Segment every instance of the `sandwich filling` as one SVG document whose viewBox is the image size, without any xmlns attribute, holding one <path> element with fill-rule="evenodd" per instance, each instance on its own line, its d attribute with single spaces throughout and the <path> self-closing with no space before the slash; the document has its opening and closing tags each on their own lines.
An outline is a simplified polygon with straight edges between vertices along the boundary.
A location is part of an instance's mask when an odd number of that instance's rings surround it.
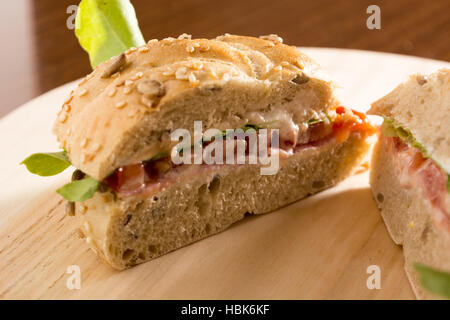
<svg viewBox="0 0 450 320">
<path fill-rule="evenodd" d="M 308 148 L 316 147 L 334 140 L 341 143 L 347 140 L 351 133 L 370 134 L 375 132 L 374 128 L 368 121 L 363 113 L 341 107 L 332 110 L 324 119 L 311 119 L 305 123 L 297 125 L 290 121 L 279 120 L 264 122 L 257 125 L 248 124 L 242 128 L 244 132 L 250 129 L 259 130 L 263 128 L 274 129 L 279 129 L 280 142 L 277 149 L 271 148 L 272 152 L 278 152 L 281 160 L 288 158 L 296 153 Z M 118 194 L 123 197 L 142 194 L 146 195 L 157 192 L 180 179 L 188 179 L 196 175 L 213 171 L 223 164 L 208 165 L 204 163 L 200 165 L 183 164 L 179 165 L 173 163 L 170 156 L 170 150 L 166 150 L 148 160 L 117 168 L 113 173 L 104 180 L 104 184 L 110 187 Z M 224 131 L 224 139 L 246 139 L 238 136 L 227 137 Z M 249 154 L 249 143 L 245 141 L 245 152 L 247 158 Z M 204 146 L 215 141 L 204 141 Z M 236 149 L 237 142 L 234 146 Z"/>
<path fill-rule="evenodd" d="M 383 133 L 381 139 L 384 139 L 387 144 L 389 152 L 393 155 L 399 171 L 399 176 L 400 184 L 406 189 L 412 189 L 419 190 L 422 195 L 430 204 L 432 209 L 430 213 L 435 224 L 441 228 L 450 232 L 450 177 L 428 154 L 425 147 L 415 140 L 409 131 L 394 125 L 392 119 L 385 119 L 382 128 Z"/>
</svg>

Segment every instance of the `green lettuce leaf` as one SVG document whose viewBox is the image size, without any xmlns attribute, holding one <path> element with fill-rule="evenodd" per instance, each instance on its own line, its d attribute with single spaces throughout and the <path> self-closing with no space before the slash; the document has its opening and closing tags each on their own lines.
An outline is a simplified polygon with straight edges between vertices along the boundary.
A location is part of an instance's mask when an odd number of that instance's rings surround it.
<svg viewBox="0 0 450 320">
<path fill-rule="evenodd" d="M 384 136 L 391 137 L 398 137 L 407 143 L 411 145 L 420 151 L 425 158 L 431 158 L 425 147 L 421 143 L 417 141 L 409 130 L 404 128 L 394 122 L 393 118 L 385 117 L 381 127 L 382 133 Z M 446 186 L 449 193 L 450 193 L 450 174 L 447 174 L 448 177 Z"/>
<path fill-rule="evenodd" d="M 381 129 L 384 136 L 391 137 L 398 137 L 407 143 L 419 150 L 426 159 L 430 157 L 425 147 L 419 142 L 415 139 L 410 130 L 404 128 L 396 123 L 392 118 L 384 117 L 384 120 Z"/>
<path fill-rule="evenodd" d="M 57 192 L 67 200 L 72 202 L 83 201 L 87 200 L 87 199 L 91 198 L 98 189 L 100 185 L 98 181 L 90 177 L 86 177 L 86 178 L 69 183 L 58 189 Z"/>
<path fill-rule="evenodd" d="M 450 273 L 439 271 L 419 263 L 415 263 L 414 266 L 415 270 L 419 273 L 419 279 L 423 287 L 430 292 L 443 297 L 450 298 Z"/>
<path fill-rule="evenodd" d="M 24 164 L 27 168 L 29 172 L 42 176 L 52 176 L 60 173 L 70 166 L 71 164 L 67 155 L 65 151 L 50 153 L 36 153 L 31 155 L 21 162 L 21 164 Z"/>
<path fill-rule="evenodd" d="M 138 47 L 144 45 L 145 41 L 139 28 L 138 23 L 134 9 L 129 0 L 82 0 L 77 13 L 75 33 L 81 46 L 88 52 L 91 64 L 93 68 L 102 62 L 114 56 L 118 55 L 132 47 Z"/>
<path fill-rule="evenodd" d="M 325 121 L 322 119 L 313 118 L 307 121 L 308 126 L 309 125 L 311 125 L 319 123 Z"/>
</svg>

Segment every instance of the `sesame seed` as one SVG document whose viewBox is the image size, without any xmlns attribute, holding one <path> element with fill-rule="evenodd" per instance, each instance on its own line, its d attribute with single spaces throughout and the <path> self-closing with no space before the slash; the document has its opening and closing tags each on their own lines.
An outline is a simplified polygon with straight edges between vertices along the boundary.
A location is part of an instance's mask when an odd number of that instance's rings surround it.
<svg viewBox="0 0 450 320">
<path fill-rule="evenodd" d="M 141 100 L 141 103 L 145 105 L 147 107 L 151 108 L 153 105 L 153 101 L 144 96 L 142 96 L 140 102 Z"/>
<path fill-rule="evenodd" d="M 200 44 L 196 42 L 193 42 L 192 45 L 195 49 L 196 48 L 200 47 Z"/>
<path fill-rule="evenodd" d="M 205 52 L 210 50 L 210 47 L 207 45 L 201 45 L 199 49 L 201 52 Z"/>
<path fill-rule="evenodd" d="M 86 237 L 86 241 L 89 245 L 90 243 L 91 245 L 92 241 L 91 237 Z"/>
<path fill-rule="evenodd" d="M 120 72 L 117 72 L 113 74 L 112 73 L 111 78 L 116 78 L 120 76 Z"/>
<path fill-rule="evenodd" d="M 152 39 L 148 41 L 147 44 L 151 44 L 159 42 L 158 41 L 158 39 Z"/>
<path fill-rule="evenodd" d="M 88 138 L 84 138 L 81 143 L 81 147 L 84 148 L 87 146 L 88 142 Z"/>
<path fill-rule="evenodd" d="M 281 66 L 277 66 L 273 68 L 275 71 L 282 71 L 282 67 Z"/>
<path fill-rule="evenodd" d="M 180 69 L 179 67 L 175 73 L 176 80 L 177 79 L 181 79 L 179 80 L 187 79 L 188 77 L 187 72 L 187 68 L 185 67 L 180 67 Z"/>
<path fill-rule="evenodd" d="M 72 107 L 68 104 L 64 104 L 62 108 L 65 112 L 70 112 L 71 108 Z"/>
<path fill-rule="evenodd" d="M 281 64 L 281 66 L 285 67 L 289 66 L 289 63 L 286 61 L 282 61 Z"/>
<path fill-rule="evenodd" d="M 126 51 L 127 54 L 135 52 L 137 49 L 136 47 L 132 47 Z"/>
<path fill-rule="evenodd" d="M 131 91 L 132 89 L 129 87 L 124 87 L 123 92 L 124 94 L 128 95 Z"/>
<path fill-rule="evenodd" d="M 189 82 L 191 82 L 191 83 L 196 81 L 197 80 L 195 74 L 191 72 L 188 77 Z"/>
<path fill-rule="evenodd" d="M 301 64 L 300 59 L 299 61 L 298 59 L 294 61 L 294 65 L 301 69 L 305 68 L 304 67 L 302 63 Z"/>
<path fill-rule="evenodd" d="M 113 88 L 108 91 L 108 96 L 111 97 L 112 97 L 116 94 L 117 90 L 116 88 Z"/>
<path fill-rule="evenodd" d="M 189 53 L 193 53 L 195 49 L 192 45 L 188 45 L 186 48 L 186 51 Z"/>
<path fill-rule="evenodd" d="M 162 75 L 166 76 L 170 76 L 174 74 L 174 71 L 172 70 L 169 70 L 162 72 Z"/>
<path fill-rule="evenodd" d="M 88 91 L 86 89 L 82 89 L 79 93 L 78 96 L 81 97 L 87 94 Z"/>
<path fill-rule="evenodd" d="M 144 53 L 149 51 L 149 48 L 145 46 L 141 47 L 137 50 L 141 53 Z"/>
<path fill-rule="evenodd" d="M 58 118 L 61 123 L 63 123 L 67 120 L 67 116 L 68 117 L 66 113 L 61 113 Z"/>
<path fill-rule="evenodd" d="M 126 103 L 125 101 L 122 101 L 115 104 L 116 109 L 117 108 L 120 109 L 124 107 L 125 107 Z"/>
<path fill-rule="evenodd" d="M 87 78 L 83 78 L 78 84 L 78 86 L 80 86 L 86 82 L 87 80 Z"/>
<path fill-rule="evenodd" d="M 210 70 L 210 76 L 215 79 L 218 79 L 218 77 L 215 71 L 216 70 Z"/>
<path fill-rule="evenodd" d="M 91 232 L 91 225 L 90 227 L 89 222 L 85 221 L 84 224 L 84 230 L 86 230 L 86 232 Z"/>
<path fill-rule="evenodd" d="M 125 81 L 125 86 L 131 86 L 135 83 L 134 82 L 133 80 L 129 80 L 129 79 Z"/>
<path fill-rule="evenodd" d="M 223 80 L 226 81 L 230 80 L 231 77 L 230 74 L 226 73 L 224 73 L 222 77 Z"/>
<path fill-rule="evenodd" d="M 195 70 L 199 70 L 203 68 L 203 63 L 199 61 L 195 61 L 197 62 L 192 63 L 190 67 Z"/>
<path fill-rule="evenodd" d="M 92 150 L 93 151 L 95 152 L 96 151 L 100 150 L 101 147 L 100 144 L 99 144 L 95 142 L 93 145 Z"/>
<path fill-rule="evenodd" d="M 143 72 L 137 72 L 135 76 L 134 75 L 134 80 L 135 80 L 139 79 L 143 77 Z"/>
<path fill-rule="evenodd" d="M 189 34 L 184 33 L 179 36 L 178 37 L 179 40 L 185 39 L 189 39 L 189 40 L 193 37 Z"/>
<path fill-rule="evenodd" d="M 269 35 L 265 35 L 258 37 L 262 39 L 271 41 L 276 44 L 283 43 L 283 39 L 277 35 L 275 34 L 271 34 Z"/>
<path fill-rule="evenodd" d="M 64 103 L 65 104 L 67 104 L 71 102 L 73 98 L 73 97 L 72 93 L 66 100 Z"/>
</svg>

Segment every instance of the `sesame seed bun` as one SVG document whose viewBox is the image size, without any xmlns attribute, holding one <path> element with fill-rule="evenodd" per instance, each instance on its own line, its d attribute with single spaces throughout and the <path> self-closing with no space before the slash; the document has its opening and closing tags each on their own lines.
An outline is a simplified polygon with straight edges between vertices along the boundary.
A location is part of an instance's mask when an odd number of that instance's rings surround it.
<svg viewBox="0 0 450 320">
<path fill-rule="evenodd" d="M 401 84 L 390 93 L 372 104 L 369 113 L 374 114 L 391 117 L 400 125 L 405 128 L 410 130 L 414 137 L 424 146 L 431 157 L 448 173 L 450 173 L 450 135 L 448 134 L 450 126 L 450 69 L 444 68 L 428 76 L 416 75 L 412 75 L 409 80 Z"/>
<path fill-rule="evenodd" d="M 54 126 L 54 131 L 62 147 L 66 149 L 73 165 L 97 180 L 101 180 L 118 167 L 146 159 L 161 151 L 161 136 L 177 128 L 193 129 L 193 120 L 201 120 L 205 128 L 227 129 L 240 127 L 247 122 L 246 115 L 249 111 L 285 110 L 292 114 L 294 122 L 299 123 L 323 114 L 336 104 L 333 94 L 333 85 L 315 62 L 294 47 L 282 44 L 282 39 L 274 35 L 260 38 L 226 35 L 211 40 L 203 39 L 192 39 L 184 34 L 177 39 L 169 38 L 160 41 L 152 40 L 142 47 L 132 49 L 101 64 L 78 85 L 61 108 Z"/>
</svg>

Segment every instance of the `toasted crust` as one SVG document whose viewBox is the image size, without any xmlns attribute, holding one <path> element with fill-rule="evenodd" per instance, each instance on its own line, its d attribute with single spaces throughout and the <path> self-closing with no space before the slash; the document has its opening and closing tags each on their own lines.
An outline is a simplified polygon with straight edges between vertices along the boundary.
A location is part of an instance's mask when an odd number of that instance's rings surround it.
<svg viewBox="0 0 450 320">
<path fill-rule="evenodd" d="M 206 237 L 222 231 L 249 214 L 260 214 L 269 212 L 331 186 L 350 175 L 361 161 L 371 145 L 371 141 L 358 133 L 353 133 L 348 140 L 342 143 L 333 139 L 322 145 L 305 149 L 282 161 L 277 174 L 262 176 L 257 165 L 244 165 L 238 166 L 224 165 L 202 174 L 197 174 L 187 182 L 183 181 L 172 184 L 166 189 L 146 197 L 137 197 L 115 198 L 111 192 L 101 193 L 97 192 L 92 199 L 76 204 L 76 216 L 79 221 L 81 233 L 85 235 L 88 243 L 104 262 L 119 270 L 147 261 Z"/>
<path fill-rule="evenodd" d="M 434 299 L 438 298 L 422 288 L 417 275 L 413 267 L 413 263 L 421 263 L 442 270 L 450 270 L 450 234 L 435 224 L 430 215 L 431 205 L 423 196 L 419 189 L 415 188 L 406 189 L 401 186 L 399 169 L 394 160 L 393 154 L 385 139 L 381 138 L 374 148 L 371 166 L 370 183 L 373 195 L 381 211 L 383 219 L 392 238 L 396 244 L 402 245 L 405 258 L 405 268 L 412 287 L 417 297 L 421 299 Z"/>
<path fill-rule="evenodd" d="M 401 84 L 390 93 L 377 101 L 373 103 L 369 113 L 391 117 L 402 126 L 410 130 L 416 139 L 423 145 L 434 160 L 441 165 L 446 172 L 450 174 L 450 135 L 448 134 L 450 126 L 450 69 L 444 68 L 426 77 L 421 75 L 412 75 L 407 82 Z"/>
<path fill-rule="evenodd" d="M 294 121 L 301 122 L 324 112 L 336 103 L 333 94 L 333 86 L 316 63 L 294 47 L 282 44 L 279 37 L 273 36 L 264 39 L 227 35 L 211 40 L 182 37 L 178 39 L 151 40 L 143 47 L 130 50 L 99 65 L 92 73 L 82 80 L 61 108 L 54 126 L 54 131 L 62 147 L 67 150 L 72 164 L 97 180 L 101 180 L 118 167 L 139 160 L 139 151 L 153 147 L 157 149 L 162 135 L 177 128 L 192 129 L 194 120 L 202 120 L 205 127 L 221 129 L 238 127 L 246 123 L 245 115 L 247 111 L 282 109 L 294 115 Z"/>
</svg>

